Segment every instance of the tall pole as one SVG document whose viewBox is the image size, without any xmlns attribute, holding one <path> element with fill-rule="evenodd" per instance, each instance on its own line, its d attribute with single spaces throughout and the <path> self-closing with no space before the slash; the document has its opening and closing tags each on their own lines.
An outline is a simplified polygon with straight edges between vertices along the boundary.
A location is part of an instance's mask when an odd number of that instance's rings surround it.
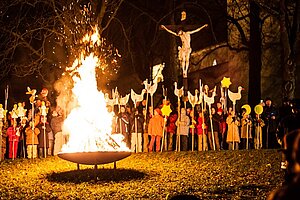
<svg viewBox="0 0 300 200">
<path fill-rule="evenodd" d="M 214 136 L 213 124 L 212 119 L 211 108 L 211 104 L 208 104 L 209 108 L 209 114 L 211 129 L 212 139 L 213 145 L 213 149 L 216 150 Z"/>
<path fill-rule="evenodd" d="M 2 134 L 3 122 L 1 117 L 0 122 L 0 161 L 2 161 Z"/>
<path fill-rule="evenodd" d="M 9 93 L 9 87 L 7 84 L 5 91 L 5 108 L 3 109 L 7 110 L 8 99 Z M 5 117 L 5 119 L 6 119 L 6 118 Z"/>
<path fill-rule="evenodd" d="M 44 101 L 42 101 L 42 106 L 40 107 L 42 118 L 43 116 L 43 124 L 44 128 L 43 129 L 44 139 L 43 143 L 44 141 L 44 156 L 46 159 L 47 155 L 47 148 L 46 133 L 46 128 L 47 114 L 48 110 L 46 106 Z"/>
<path fill-rule="evenodd" d="M 47 157 L 46 154 L 47 156 L 47 152 L 46 143 L 47 145 L 46 136 L 46 131 L 45 118 L 43 123 L 44 127 L 43 129 L 44 139 L 44 155 L 45 159 Z"/>
<path fill-rule="evenodd" d="M 199 81 L 200 94 L 199 97 L 199 102 L 201 103 L 201 107 L 202 121 L 202 126 L 201 124 L 202 128 L 202 132 L 203 130 L 202 135 L 203 133 L 202 138 L 202 144 L 204 144 L 204 139 L 205 129 L 204 124 L 205 126 L 204 117 L 204 107 L 203 92 L 203 87 L 201 82 L 201 78 Z M 203 148 L 203 145 L 202 146 Z"/>
<path fill-rule="evenodd" d="M 249 135 L 248 137 L 249 131 L 249 126 L 247 121 L 246 124 L 247 122 L 246 127 L 246 135 L 247 133 L 246 139 L 247 137 L 246 143 L 247 141 L 246 148 L 248 151 L 249 147 Z"/>
<path fill-rule="evenodd" d="M 138 132 L 137 127 L 137 120 L 135 116 L 135 112 L 134 114 L 134 118 L 135 128 L 135 151 L 137 154 L 138 150 L 138 135 L 137 130 Z M 138 102 L 134 101 L 134 108 L 136 109 L 136 103 Z M 136 112 L 136 110 L 134 111 Z"/>
<path fill-rule="evenodd" d="M 167 149 L 167 134 L 165 134 L 165 130 L 167 119 L 166 115 L 163 114 L 164 119 L 163 132 L 162 140 L 161 149 L 161 153 L 163 150 L 164 147 L 166 151 Z M 164 88 L 164 86 L 162 86 L 164 99 L 165 103 L 164 101 L 164 106 L 166 105 L 167 97 L 167 89 Z"/>
<path fill-rule="evenodd" d="M 165 139 L 165 128 L 166 120 L 166 116 L 164 116 L 164 120 L 163 129 L 162 144 L 161 145 L 161 152 L 163 151 L 163 147 L 166 145 L 164 145 L 166 140 Z"/>
<path fill-rule="evenodd" d="M 33 160 L 34 151 L 34 147 L 33 149 L 34 143 L 34 135 L 35 123 L 34 108 L 34 102 L 30 104 L 32 104 L 32 153 L 31 151 L 32 155 L 31 157 Z"/>
<path fill-rule="evenodd" d="M 178 95 L 178 116 L 179 114 L 178 118 L 179 122 L 177 126 L 177 132 L 176 147 L 176 151 L 180 152 L 180 130 L 179 132 L 180 128 L 181 118 L 180 103 L 180 98 Z"/>
<path fill-rule="evenodd" d="M 192 108 L 193 115 L 192 118 L 192 151 L 194 151 L 194 130 L 195 128 L 193 124 L 195 114 L 194 111 L 194 105 Z"/>
<path fill-rule="evenodd" d="M 224 104 L 224 113 L 227 114 L 228 113 L 227 108 L 227 98 L 228 88 L 225 87 L 224 90 L 224 97 L 225 95 Z"/>
</svg>

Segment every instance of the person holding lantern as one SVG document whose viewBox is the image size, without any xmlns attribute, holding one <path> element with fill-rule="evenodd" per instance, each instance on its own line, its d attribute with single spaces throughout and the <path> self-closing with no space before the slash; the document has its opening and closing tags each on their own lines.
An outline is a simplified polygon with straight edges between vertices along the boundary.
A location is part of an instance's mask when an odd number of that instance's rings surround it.
<svg viewBox="0 0 300 200">
<path fill-rule="evenodd" d="M 16 120 L 12 120 L 11 122 L 11 126 L 7 129 L 7 138 L 8 136 L 9 145 L 8 158 L 13 159 L 15 159 L 17 156 L 18 144 L 20 135 L 19 128 L 17 126 L 17 122 Z"/>
<path fill-rule="evenodd" d="M 239 132 L 240 121 L 238 117 L 236 115 L 234 110 L 232 110 L 229 114 L 227 118 L 226 117 L 226 122 L 228 126 L 228 129 L 227 136 L 226 140 L 229 145 L 229 150 L 238 150 L 239 148 L 240 139 Z"/>
<path fill-rule="evenodd" d="M 179 150 L 187 151 L 188 149 L 188 137 L 189 131 L 190 119 L 187 115 L 186 113 L 186 109 L 185 108 L 181 108 L 180 117 L 178 118 L 176 124 L 178 128 L 179 125 L 178 131 L 180 135 L 180 137 L 181 145 L 180 143 L 181 149 Z"/>
<path fill-rule="evenodd" d="M 27 156 L 30 160 L 32 158 L 37 158 L 37 152 L 38 154 L 37 147 L 38 143 L 39 145 L 38 135 L 40 134 L 40 130 L 35 126 L 39 123 L 39 120 L 35 121 L 34 131 L 32 127 L 33 123 L 31 122 L 30 121 L 29 126 L 26 127 L 25 131 L 26 137 L 27 155 Z"/>
<path fill-rule="evenodd" d="M 204 113 L 200 110 L 199 112 L 198 110 L 197 126 L 196 124 L 197 129 L 198 141 L 198 151 L 208 151 L 207 135 L 207 131 L 206 118 L 204 117 Z"/>
</svg>

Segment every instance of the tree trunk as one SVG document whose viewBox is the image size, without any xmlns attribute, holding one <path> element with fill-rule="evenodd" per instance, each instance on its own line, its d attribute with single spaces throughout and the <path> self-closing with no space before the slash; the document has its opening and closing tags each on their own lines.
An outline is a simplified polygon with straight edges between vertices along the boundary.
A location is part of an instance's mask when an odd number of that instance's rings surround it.
<svg viewBox="0 0 300 200">
<path fill-rule="evenodd" d="M 296 31 L 295 29 L 296 33 L 295 37 L 296 37 L 294 48 L 295 50 L 296 74 L 295 78 L 294 76 L 295 82 L 295 88 L 294 92 L 295 98 L 300 98 L 300 87 L 299 89 L 300 84 L 300 80 L 298 76 L 296 75 L 300 74 L 300 2 L 298 1 L 296 1 L 296 15 L 297 23 L 295 23 Z"/>
<path fill-rule="evenodd" d="M 286 8 L 287 0 L 280 0 L 280 9 L 281 13 L 280 20 L 281 42 L 282 46 L 282 50 L 281 57 L 283 69 L 283 98 L 290 99 L 295 99 L 295 91 L 296 77 L 295 73 L 296 69 L 296 62 L 297 54 L 299 54 L 299 45 L 296 45 L 298 39 L 297 35 L 299 34 L 298 28 L 299 30 L 300 12 L 299 14 L 300 5 L 298 1 L 296 1 L 296 7 L 295 12 L 293 18 L 293 24 L 290 28 L 288 23 L 289 17 Z M 298 63 L 299 65 L 299 60 Z"/>
<path fill-rule="evenodd" d="M 168 35 L 167 40 L 168 40 L 166 48 L 168 50 L 166 54 L 166 64 L 164 72 L 165 83 L 166 89 L 167 87 L 168 94 L 167 94 L 169 99 L 176 99 L 173 90 L 174 92 L 174 88 L 173 84 L 175 81 L 178 82 L 177 65 L 176 58 L 177 50 L 177 46 L 175 37 Z M 172 15 L 171 13 L 169 20 L 170 18 L 169 24 L 173 25 L 175 24 L 174 15 L 174 11 Z M 174 10 L 174 3 L 173 1 L 169 1 L 169 9 L 170 11 Z"/>
<path fill-rule="evenodd" d="M 261 37 L 260 15 L 260 9 L 256 2 L 252 0 L 250 2 L 250 41 L 249 45 L 250 49 L 249 54 L 249 84 L 248 101 L 251 106 L 254 106 L 258 104 L 261 98 L 261 70 L 262 66 L 261 57 L 262 51 L 261 44 L 262 46 Z"/>
</svg>

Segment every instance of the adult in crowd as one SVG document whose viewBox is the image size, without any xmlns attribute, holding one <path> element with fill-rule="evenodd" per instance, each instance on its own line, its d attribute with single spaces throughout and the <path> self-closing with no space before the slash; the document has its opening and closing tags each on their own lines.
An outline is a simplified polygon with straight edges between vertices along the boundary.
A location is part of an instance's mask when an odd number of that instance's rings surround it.
<svg viewBox="0 0 300 200">
<path fill-rule="evenodd" d="M 288 133 L 294 130 L 300 129 L 300 109 L 298 104 L 297 106 L 294 102 L 294 104 L 291 104 L 291 113 L 280 120 L 276 133 L 278 141 L 278 142 L 281 146 L 282 149 L 286 149 L 287 148 L 286 137 Z M 284 154 L 282 154 L 282 158 L 281 167 L 283 170 L 286 170 L 287 164 L 286 155 Z"/>
<path fill-rule="evenodd" d="M 279 146 L 277 142 L 276 135 L 277 121 L 278 117 L 278 113 L 277 109 L 273 104 L 272 100 L 268 97 L 265 100 L 265 105 L 263 109 L 262 118 L 264 119 L 265 125 L 263 129 L 263 147 L 266 148 L 278 148 Z"/>
<path fill-rule="evenodd" d="M 128 148 L 130 148 L 130 130 L 129 126 L 130 121 L 130 117 L 127 111 L 126 110 L 125 106 L 121 106 L 120 109 L 120 113 L 118 114 L 117 123 L 117 132 L 122 134 L 124 137 L 124 141 L 127 145 Z"/>
<path fill-rule="evenodd" d="M 299 199 L 300 181 L 300 129 L 296 129 L 296 130 L 290 132 L 286 135 L 285 139 L 286 143 L 286 147 L 284 151 L 287 161 L 287 171 L 286 182 L 279 188 L 275 190 L 269 195 L 268 200 L 283 200 L 287 199 L 290 200 Z"/>
<path fill-rule="evenodd" d="M 58 112 L 57 109 L 52 112 L 52 118 L 50 124 L 54 137 L 54 144 L 53 155 L 57 155 L 60 152 L 65 141 L 64 140 L 62 129 L 63 124 L 64 120 L 61 110 L 58 110 Z"/>
<path fill-rule="evenodd" d="M 40 122 L 37 126 L 38 130 L 39 128 L 40 133 L 38 136 L 38 142 L 39 140 L 38 147 L 39 158 L 45 158 L 47 155 L 49 151 L 49 146 L 51 150 L 51 148 L 50 145 L 52 145 L 54 144 L 50 142 L 51 138 L 53 141 L 53 137 L 50 136 L 53 136 L 52 130 L 48 122 L 47 121 L 47 117 L 43 116 L 41 116 Z M 50 141 L 49 139 L 50 138 Z"/>
</svg>

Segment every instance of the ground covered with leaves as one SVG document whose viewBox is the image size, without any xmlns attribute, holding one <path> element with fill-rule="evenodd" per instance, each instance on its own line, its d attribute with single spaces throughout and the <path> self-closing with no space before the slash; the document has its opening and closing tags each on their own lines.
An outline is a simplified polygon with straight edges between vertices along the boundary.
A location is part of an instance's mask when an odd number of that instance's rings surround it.
<svg viewBox="0 0 300 200">
<path fill-rule="evenodd" d="M 117 169 L 113 170 L 113 164 L 102 165 L 95 169 L 94 166 L 81 165 L 79 171 L 76 164 L 63 160 L 57 157 L 53 157 L 31 160 L 27 159 L 11 160 L 5 160 L 0 165 L 0 198 L 3 199 L 171 199 L 180 195 L 190 195 L 203 199 L 266 199 L 270 192 L 281 185 L 283 178 L 283 173 L 280 169 L 280 153 L 275 150 L 242 150 L 236 151 L 182 152 L 144 153 L 133 154 L 129 157 L 117 162 Z"/>
</svg>

